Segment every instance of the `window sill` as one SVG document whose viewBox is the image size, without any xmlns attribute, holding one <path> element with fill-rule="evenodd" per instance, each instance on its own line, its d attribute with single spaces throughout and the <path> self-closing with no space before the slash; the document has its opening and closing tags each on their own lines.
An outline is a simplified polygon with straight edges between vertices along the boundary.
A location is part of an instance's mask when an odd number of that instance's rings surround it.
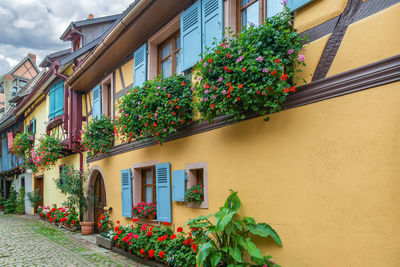
<svg viewBox="0 0 400 267">
<path fill-rule="evenodd" d="M 156 220 L 142 219 L 144 218 L 133 217 L 133 219 L 138 219 L 137 223 L 141 224 L 145 224 L 153 226 L 157 226 L 161 225 L 161 222 Z"/>
<path fill-rule="evenodd" d="M 191 208 L 204 209 L 208 209 L 208 206 L 206 202 L 205 204 L 204 200 L 201 204 L 196 204 L 190 203 L 186 204 L 186 207 Z"/>
</svg>

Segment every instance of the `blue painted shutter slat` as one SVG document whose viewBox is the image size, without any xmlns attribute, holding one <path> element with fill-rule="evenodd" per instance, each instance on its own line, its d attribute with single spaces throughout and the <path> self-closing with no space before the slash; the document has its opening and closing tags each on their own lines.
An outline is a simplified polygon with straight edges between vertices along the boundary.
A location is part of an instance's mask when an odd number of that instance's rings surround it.
<svg viewBox="0 0 400 267">
<path fill-rule="evenodd" d="M 57 85 L 55 95 L 56 102 L 55 100 L 56 105 L 55 112 L 55 117 L 63 114 L 63 82 L 58 82 Z"/>
<path fill-rule="evenodd" d="M 132 191 L 131 174 L 131 170 L 129 169 L 124 169 L 122 170 L 121 171 L 121 189 L 122 209 L 122 216 L 127 217 L 132 217 Z"/>
<path fill-rule="evenodd" d="M 92 112 L 93 118 L 102 116 L 101 115 L 101 90 L 100 85 L 98 85 L 94 88 L 93 89 L 92 94 L 93 99 L 92 104 L 93 110 Z"/>
<path fill-rule="evenodd" d="M 296 10 L 313 1 L 314 0 L 289 0 L 288 4 L 287 5 L 290 9 L 292 11 Z"/>
<path fill-rule="evenodd" d="M 222 39 L 223 35 L 223 0 L 202 0 L 202 33 L 203 39 L 202 43 L 203 47 L 203 52 L 205 52 L 207 47 L 212 47 L 216 37 L 218 43 Z"/>
<path fill-rule="evenodd" d="M 134 80 L 133 85 L 136 86 L 141 86 L 147 79 L 147 44 L 144 44 L 134 52 Z"/>
<path fill-rule="evenodd" d="M 50 119 L 54 117 L 54 104 L 55 106 L 54 99 L 54 87 L 52 86 L 49 91 L 49 117 Z"/>
<path fill-rule="evenodd" d="M 32 123 L 32 134 L 35 134 L 36 130 L 36 120 L 37 119 L 33 118 Z"/>
<path fill-rule="evenodd" d="M 191 67 L 200 59 L 200 55 L 202 52 L 201 22 L 201 8 L 200 1 L 199 0 L 182 13 L 180 18 L 181 40 L 181 44 L 182 54 L 181 58 L 182 62 L 182 70 L 184 71 Z"/>
<path fill-rule="evenodd" d="M 185 190 L 186 176 L 185 170 L 178 170 L 172 172 L 172 185 L 173 183 L 172 190 L 172 197 L 173 201 L 184 201 L 185 194 Z"/>
<path fill-rule="evenodd" d="M 157 218 L 158 221 L 167 222 L 171 222 L 171 202 L 170 179 L 170 164 L 168 163 L 156 164 L 156 184 Z"/>
</svg>

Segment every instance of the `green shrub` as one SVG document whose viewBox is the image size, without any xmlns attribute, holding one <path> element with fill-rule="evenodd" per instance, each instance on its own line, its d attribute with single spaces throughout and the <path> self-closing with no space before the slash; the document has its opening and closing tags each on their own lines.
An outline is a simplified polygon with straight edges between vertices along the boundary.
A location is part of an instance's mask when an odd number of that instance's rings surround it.
<svg viewBox="0 0 400 267">
<path fill-rule="evenodd" d="M 95 156 L 99 154 L 106 154 L 112 148 L 114 137 L 114 127 L 113 123 L 110 118 L 102 114 L 101 117 L 97 117 L 88 123 L 87 129 L 83 133 L 82 140 L 82 144 L 85 151 L 88 151 L 88 156 L 90 157 Z"/>
<path fill-rule="evenodd" d="M 42 197 L 39 194 L 39 190 L 37 187 L 33 192 L 29 192 L 25 194 L 27 195 L 29 201 L 31 202 L 34 207 L 37 207 L 40 202 L 42 201 Z"/>
<path fill-rule="evenodd" d="M 14 188 L 13 185 L 10 190 L 8 199 L 5 201 L 4 208 L 5 208 L 4 213 L 7 214 L 16 214 L 17 212 L 17 193 Z"/>
<path fill-rule="evenodd" d="M 25 212 L 25 189 L 26 188 L 22 187 L 18 190 L 20 191 L 17 197 L 17 213 L 22 214 L 26 213 Z"/>
</svg>

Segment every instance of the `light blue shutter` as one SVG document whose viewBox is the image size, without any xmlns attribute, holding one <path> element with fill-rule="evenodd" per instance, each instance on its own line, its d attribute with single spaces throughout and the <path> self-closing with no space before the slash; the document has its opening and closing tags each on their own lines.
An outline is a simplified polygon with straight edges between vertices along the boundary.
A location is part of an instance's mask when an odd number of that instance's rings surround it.
<svg viewBox="0 0 400 267">
<path fill-rule="evenodd" d="M 313 1 L 314 0 L 289 0 L 287 6 L 291 9 L 289 10 L 293 11 L 300 8 L 309 3 Z"/>
<path fill-rule="evenodd" d="M 32 123 L 32 134 L 35 134 L 36 130 L 36 120 L 37 119 L 33 118 Z"/>
<path fill-rule="evenodd" d="M 122 170 L 121 171 L 121 189 L 122 209 L 122 216 L 127 217 L 132 217 L 132 191 L 131 174 L 131 170 L 129 169 L 124 169 Z"/>
<path fill-rule="evenodd" d="M 93 107 L 92 114 L 93 118 L 102 116 L 101 115 L 101 90 L 100 85 L 97 85 L 94 89 L 93 87 L 92 96 L 93 97 L 92 106 Z"/>
<path fill-rule="evenodd" d="M 164 222 L 171 222 L 171 203 L 170 180 L 170 164 L 168 163 L 156 164 L 156 190 L 157 212 L 157 220 Z"/>
<path fill-rule="evenodd" d="M 178 170 L 172 172 L 172 185 L 173 183 L 172 190 L 172 197 L 173 201 L 184 201 L 185 193 L 186 175 L 185 170 Z"/>
<path fill-rule="evenodd" d="M 184 71 L 193 66 L 200 57 L 201 52 L 202 54 L 201 21 L 201 11 L 200 0 L 195 3 L 183 12 L 180 18 L 181 39 L 182 59 L 182 70 Z"/>
<path fill-rule="evenodd" d="M 59 116 L 63 114 L 63 94 L 64 92 L 63 83 L 62 81 L 56 84 L 55 97 L 55 104 L 54 117 Z"/>
<path fill-rule="evenodd" d="M 54 112 L 55 102 L 54 95 L 55 91 L 54 89 L 54 85 L 50 88 L 49 93 L 49 117 L 51 120 L 54 116 Z"/>
<path fill-rule="evenodd" d="M 203 39 L 202 43 L 203 47 L 203 52 L 206 52 L 205 47 L 212 47 L 212 43 L 215 42 L 215 37 L 218 43 L 222 39 L 223 35 L 223 0 L 202 0 L 202 33 Z"/>
<path fill-rule="evenodd" d="M 29 125 L 26 125 L 26 131 L 28 134 L 29 130 Z"/>
<path fill-rule="evenodd" d="M 136 86 L 141 86 L 147 79 L 147 47 L 146 43 L 143 45 L 138 49 L 134 52 L 134 80 L 133 85 Z"/>
<path fill-rule="evenodd" d="M 267 0 L 267 4 L 266 8 L 267 12 L 267 17 L 271 17 L 279 13 L 284 11 L 284 7 L 283 6 L 281 3 L 283 1 L 279 0 Z"/>
</svg>

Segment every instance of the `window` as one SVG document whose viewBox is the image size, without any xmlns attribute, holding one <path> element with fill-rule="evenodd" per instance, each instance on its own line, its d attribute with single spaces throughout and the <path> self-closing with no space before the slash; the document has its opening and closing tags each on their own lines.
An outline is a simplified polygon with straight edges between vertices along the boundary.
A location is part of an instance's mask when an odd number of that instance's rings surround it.
<svg viewBox="0 0 400 267">
<path fill-rule="evenodd" d="M 101 115 L 101 87 L 102 86 L 98 85 L 92 90 L 92 116 L 93 118 L 102 116 Z"/>
<path fill-rule="evenodd" d="M 207 162 L 198 162 L 200 163 L 195 163 L 187 164 L 186 167 L 187 179 L 186 186 L 186 190 L 192 187 L 197 184 L 200 184 L 204 189 L 204 200 L 200 206 L 196 206 L 191 204 L 187 205 L 190 207 L 197 208 L 208 208 L 208 192 L 207 171 Z"/>
<path fill-rule="evenodd" d="M 170 76 L 175 73 L 179 74 L 181 71 L 180 65 L 181 57 L 181 47 L 180 34 L 176 33 L 159 46 L 158 51 L 159 49 L 159 72 L 165 77 Z"/>
<path fill-rule="evenodd" d="M 240 0 L 240 18 L 241 24 L 240 22 L 241 27 L 254 25 L 257 26 L 261 24 L 262 22 L 262 7 L 259 0 Z"/>
<path fill-rule="evenodd" d="M 49 118 L 52 119 L 63 114 L 63 96 L 64 92 L 63 83 L 62 81 L 59 82 L 54 84 L 50 87 L 49 94 Z"/>
<path fill-rule="evenodd" d="M 156 187 L 155 170 L 155 166 L 151 166 L 153 167 L 145 168 L 141 169 L 142 189 L 142 201 L 155 204 L 156 202 Z"/>
</svg>

